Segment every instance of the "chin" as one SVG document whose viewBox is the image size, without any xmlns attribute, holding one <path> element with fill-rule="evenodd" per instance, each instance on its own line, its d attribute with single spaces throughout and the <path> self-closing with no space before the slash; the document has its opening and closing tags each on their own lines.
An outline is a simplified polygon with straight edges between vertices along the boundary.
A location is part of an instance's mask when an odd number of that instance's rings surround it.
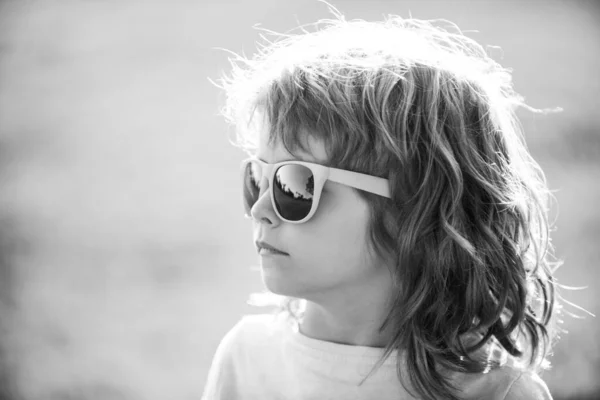
<svg viewBox="0 0 600 400">
<path fill-rule="evenodd" d="M 287 282 L 283 280 L 274 279 L 270 276 L 266 276 L 263 273 L 263 283 L 267 290 L 277 295 L 283 296 L 298 297 L 302 297 L 303 291 L 294 285 Z"/>
<path fill-rule="evenodd" d="M 262 281 L 267 290 L 277 295 L 301 298 L 305 297 L 308 291 L 305 285 L 300 285 L 293 279 L 282 274 L 281 271 L 275 271 L 269 268 L 261 268 Z"/>
</svg>

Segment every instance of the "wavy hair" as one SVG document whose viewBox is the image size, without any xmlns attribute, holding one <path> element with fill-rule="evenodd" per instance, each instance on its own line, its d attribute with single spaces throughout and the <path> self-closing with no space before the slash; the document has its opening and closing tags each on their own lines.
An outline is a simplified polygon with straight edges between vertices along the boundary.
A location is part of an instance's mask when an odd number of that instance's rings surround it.
<svg viewBox="0 0 600 400">
<path fill-rule="evenodd" d="M 521 106 L 532 110 L 512 88 L 510 71 L 491 59 L 482 47 L 446 20 L 424 21 L 389 15 L 382 22 L 348 21 L 332 7 L 335 18 L 317 21 L 313 33 L 302 27 L 300 34 L 276 34 L 277 40 L 265 42 L 251 59 L 236 55 L 231 59 L 232 73 L 219 81 L 227 96 L 222 114 L 237 127 L 235 145 L 251 153 L 256 147 L 256 133 L 250 127 L 257 110 L 268 120 L 270 140 L 281 140 L 288 151 L 307 150 L 301 130 L 324 142 L 329 158 L 328 165 L 387 178 L 391 185 L 391 200 L 358 190 L 371 209 L 368 233 L 370 249 L 387 260 L 397 289 L 384 325 L 394 333 L 381 361 L 400 349 L 405 355 L 407 370 L 398 365 L 399 380 L 425 398 L 459 398 L 459 392 L 445 371 L 484 372 L 501 364 L 497 359 L 478 356 L 480 350 L 492 342 L 527 368 L 537 368 L 545 363 L 553 340 L 553 313 L 556 309 L 553 252 L 549 239 L 548 202 L 551 198 L 542 170 L 529 154 L 514 110 Z M 298 299 L 288 298 L 283 306 L 292 311 Z"/>
</svg>

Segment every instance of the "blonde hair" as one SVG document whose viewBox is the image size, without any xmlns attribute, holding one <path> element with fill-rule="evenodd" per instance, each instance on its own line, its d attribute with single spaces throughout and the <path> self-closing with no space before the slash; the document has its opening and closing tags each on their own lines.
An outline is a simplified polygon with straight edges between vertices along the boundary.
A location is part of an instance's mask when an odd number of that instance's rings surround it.
<svg viewBox="0 0 600 400">
<path fill-rule="evenodd" d="M 250 153 L 256 149 L 256 134 L 250 127 L 257 110 L 268 120 L 270 140 L 280 140 L 289 152 L 308 149 L 301 129 L 325 143 L 329 165 L 390 179 L 392 199 L 358 191 L 370 206 L 369 247 L 390 262 L 392 276 L 398 288 L 383 326 L 393 330 L 393 339 L 386 348 L 384 359 L 394 351 L 403 350 L 409 365 L 406 373 L 398 366 L 399 380 L 410 379 L 411 386 L 424 398 L 458 398 L 457 389 L 441 371 L 482 372 L 499 365 L 498 361 L 476 357 L 476 352 L 491 341 L 532 369 L 544 363 L 552 340 L 551 318 L 556 307 L 552 255 L 547 214 L 550 197 L 543 172 L 528 153 L 515 112 L 517 106 L 531 109 L 512 88 L 511 73 L 489 57 L 483 48 L 447 21 L 425 21 L 389 16 L 382 22 L 347 21 L 337 10 L 330 8 L 337 18 L 318 21 L 314 33 L 302 28 L 299 34 L 277 35 L 277 41 L 267 41 L 251 59 L 234 55 L 231 74 L 222 78 L 221 85 L 227 96 L 222 115 L 237 127 L 235 144 Z M 287 299 L 283 306 L 292 309 L 297 299 Z M 477 337 L 474 344 L 464 339 Z"/>
</svg>

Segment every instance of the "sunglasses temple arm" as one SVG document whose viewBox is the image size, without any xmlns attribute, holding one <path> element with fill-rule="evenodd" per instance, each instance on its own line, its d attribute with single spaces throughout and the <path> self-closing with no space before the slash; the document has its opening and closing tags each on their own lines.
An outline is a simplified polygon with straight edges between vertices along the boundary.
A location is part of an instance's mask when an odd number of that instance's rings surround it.
<svg viewBox="0 0 600 400">
<path fill-rule="evenodd" d="M 330 168 L 329 180 L 349 186 L 372 193 L 389 198 L 391 197 L 389 185 L 389 181 L 387 179 L 373 176 L 356 172 L 336 169 Z"/>
</svg>

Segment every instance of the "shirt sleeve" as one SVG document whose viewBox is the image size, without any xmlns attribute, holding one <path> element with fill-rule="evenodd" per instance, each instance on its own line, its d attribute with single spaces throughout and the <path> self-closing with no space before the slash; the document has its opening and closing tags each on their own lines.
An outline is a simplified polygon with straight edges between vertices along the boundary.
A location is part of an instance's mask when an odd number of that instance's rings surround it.
<svg viewBox="0 0 600 400">
<path fill-rule="evenodd" d="M 537 374 L 530 372 L 523 372 L 513 383 L 509 389 L 505 398 L 505 400 L 552 400 L 552 397 L 546 384 Z"/>
<path fill-rule="evenodd" d="M 237 376 L 235 356 L 241 322 L 240 320 L 223 338 L 216 351 L 212 361 L 201 400 L 230 400 L 239 398 L 237 391 L 239 377 Z"/>
</svg>

